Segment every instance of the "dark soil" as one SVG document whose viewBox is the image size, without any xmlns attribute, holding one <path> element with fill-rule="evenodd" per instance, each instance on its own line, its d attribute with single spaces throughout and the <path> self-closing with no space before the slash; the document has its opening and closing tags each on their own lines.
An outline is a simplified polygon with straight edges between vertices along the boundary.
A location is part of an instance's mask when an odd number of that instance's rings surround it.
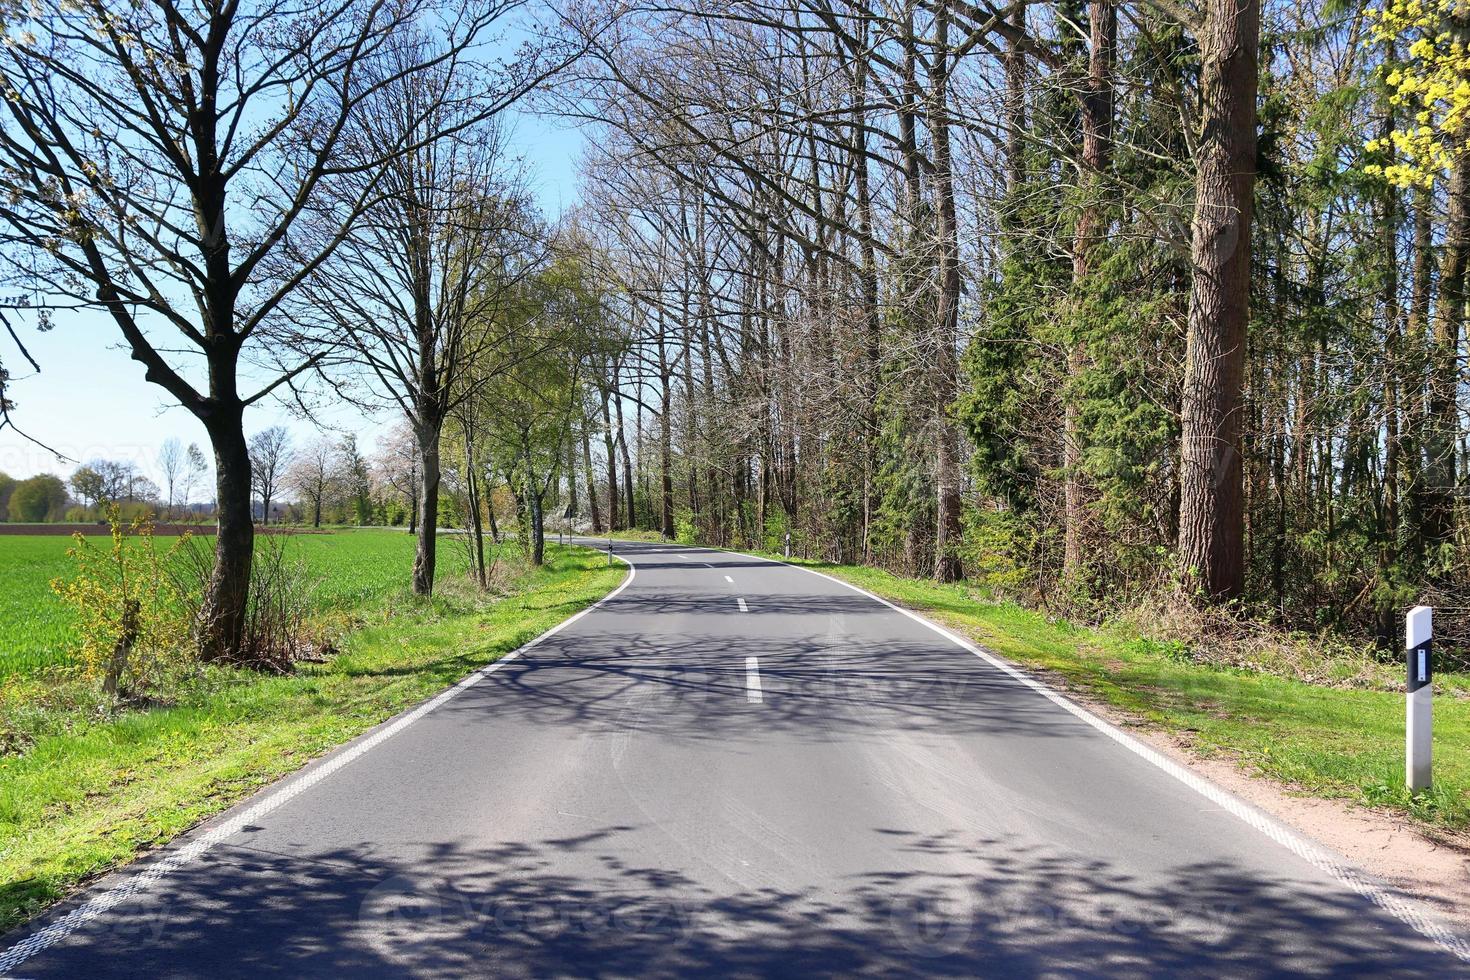
<svg viewBox="0 0 1470 980">
<path fill-rule="evenodd" d="M 68 536 L 78 532 L 89 535 L 105 535 L 109 533 L 108 525 L 104 522 L 86 523 L 14 524 L 0 522 L 0 535 L 47 535 Z M 154 533 L 161 536 L 182 534 L 187 531 L 200 536 L 214 536 L 216 529 L 215 524 L 185 524 L 162 523 L 154 525 Z M 297 534 L 330 533 L 330 531 L 306 528 L 267 526 L 256 526 L 256 534 Z"/>
</svg>

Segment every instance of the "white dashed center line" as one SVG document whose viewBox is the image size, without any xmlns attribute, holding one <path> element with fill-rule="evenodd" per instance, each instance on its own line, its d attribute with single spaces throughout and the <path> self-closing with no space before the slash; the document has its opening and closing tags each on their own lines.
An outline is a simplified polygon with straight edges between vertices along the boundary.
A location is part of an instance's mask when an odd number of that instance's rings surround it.
<svg viewBox="0 0 1470 980">
<path fill-rule="evenodd" d="M 729 583 L 733 584 L 733 580 L 730 576 L 726 575 L 727 576 L 724 576 L 726 582 Z"/>
<path fill-rule="evenodd" d="M 763 703 L 763 698 L 759 672 L 758 657 L 747 657 L 746 661 L 747 703 Z"/>
<path fill-rule="evenodd" d="M 737 601 L 740 612 L 748 612 L 748 608 L 746 603 L 744 599 L 737 597 Z"/>
</svg>

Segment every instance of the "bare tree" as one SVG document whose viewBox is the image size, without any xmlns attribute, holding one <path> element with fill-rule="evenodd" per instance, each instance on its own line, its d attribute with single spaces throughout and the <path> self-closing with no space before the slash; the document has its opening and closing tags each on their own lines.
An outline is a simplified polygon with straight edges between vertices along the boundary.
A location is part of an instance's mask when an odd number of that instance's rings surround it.
<svg viewBox="0 0 1470 980">
<path fill-rule="evenodd" d="M 373 177 L 379 192 L 362 225 L 346 236 L 331 258 L 307 277 L 290 307 L 290 319 L 308 339 L 330 334 L 339 340 L 333 354 L 360 369 L 375 396 L 400 410 L 418 441 L 417 538 L 411 588 L 420 596 L 433 593 L 442 435 L 448 417 L 495 369 L 495 349 L 505 340 L 500 332 L 485 328 L 540 249 L 539 230 L 527 204 L 510 185 L 498 126 L 481 120 L 482 109 L 453 77 L 427 73 L 405 78 L 383 90 L 355 125 L 361 143 L 399 142 L 413 145 Z M 350 200 L 362 197 L 361 177 L 347 176 L 332 184 L 336 193 Z M 452 134 L 432 141 L 419 138 L 418 128 Z"/>
<path fill-rule="evenodd" d="M 521 6 L 520 0 L 336 0 L 305 6 L 266 0 L 125 5 L 103 0 L 39 0 L 27 12 L 37 27 L 0 51 L 0 81 L 5 93 L 0 148 L 0 254 L 34 297 L 23 304 L 51 309 L 97 308 L 111 318 L 145 376 L 201 421 L 214 451 L 219 519 L 215 566 L 202 611 L 199 640 L 206 659 L 231 660 L 239 649 L 252 558 L 251 479 L 244 411 L 319 364 L 323 354 L 306 344 L 247 388 L 242 360 L 273 361 L 257 349 L 260 327 L 331 252 L 378 197 L 377 174 L 385 163 L 443 135 L 417 118 L 383 144 L 351 144 L 358 115 L 385 89 L 428 70 L 465 64 L 495 21 Z M 268 274 L 265 264 L 307 213 L 325 222 L 289 275 Z M 478 93 L 498 105 L 497 93 L 524 88 L 540 65 L 493 76 Z M 360 176 L 358 195 L 323 198 L 324 182 L 350 172 Z"/>
<path fill-rule="evenodd" d="M 392 430 L 379 444 L 373 458 L 372 467 L 375 478 L 379 485 L 406 498 L 409 519 L 409 533 L 416 533 L 417 509 L 416 505 L 419 485 L 419 461 L 416 438 L 406 422 Z"/>
<path fill-rule="evenodd" d="M 185 464 L 180 480 L 181 501 L 186 509 L 190 509 L 193 501 L 193 493 L 198 484 L 208 475 L 208 462 L 198 444 L 190 442 L 185 453 Z"/>
<path fill-rule="evenodd" d="M 187 466 L 186 451 L 181 441 L 175 437 L 171 437 L 162 443 L 157 460 L 165 482 L 165 517 L 171 516 L 175 502 L 175 495 Z"/>
<path fill-rule="evenodd" d="M 282 426 L 273 426 L 253 435 L 249 441 L 249 453 L 253 486 L 262 501 L 262 524 L 269 524 L 272 502 L 280 488 L 293 459 L 293 454 L 289 432 Z"/>
</svg>

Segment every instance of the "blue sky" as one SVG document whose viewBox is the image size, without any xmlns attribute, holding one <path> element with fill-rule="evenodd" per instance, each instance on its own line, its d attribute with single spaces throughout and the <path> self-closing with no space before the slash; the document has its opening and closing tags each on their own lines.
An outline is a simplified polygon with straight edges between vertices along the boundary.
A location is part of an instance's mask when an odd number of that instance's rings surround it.
<svg viewBox="0 0 1470 980">
<path fill-rule="evenodd" d="M 209 454 L 204 430 L 190 414 L 170 404 L 163 390 L 143 380 L 143 367 L 130 359 L 114 326 L 105 317 L 91 313 L 58 316 L 54 330 L 43 334 L 26 327 L 21 336 L 41 367 L 41 374 L 29 374 L 12 352 L 6 351 L 4 361 L 16 376 L 10 394 L 19 406 L 14 418 L 26 432 L 76 461 L 99 457 L 132 460 L 157 480 L 156 459 L 160 445 L 170 437 L 197 443 Z M 582 134 L 555 121 L 522 112 L 516 116 L 509 149 L 524 158 L 527 178 L 544 212 L 552 219 L 576 202 L 575 170 L 582 146 Z M 0 472 L 22 478 L 47 471 L 67 477 L 77 463 L 61 460 L 8 429 L 0 432 Z M 285 407 L 272 400 L 252 408 L 245 421 L 248 433 L 279 423 L 291 429 L 298 444 L 315 439 L 318 430 L 312 423 L 291 418 Z M 377 436 L 397 420 L 387 413 L 366 420 L 356 411 L 338 410 L 318 419 L 327 427 L 358 432 L 363 451 L 371 451 Z"/>
</svg>

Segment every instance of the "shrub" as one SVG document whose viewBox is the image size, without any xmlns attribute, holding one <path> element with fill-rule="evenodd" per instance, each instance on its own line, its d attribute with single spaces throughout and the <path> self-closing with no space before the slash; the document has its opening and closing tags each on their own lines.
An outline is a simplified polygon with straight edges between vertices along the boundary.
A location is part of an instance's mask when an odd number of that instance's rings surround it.
<svg viewBox="0 0 1470 980">
<path fill-rule="evenodd" d="M 189 605 L 169 567 L 189 539 L 186 535 L 162 553 L 154 536 L 151 518 L 143 517 L 125 525 L 116 506 L 108 508 L 111 546 L 103 550 L 79 533 L 74 535 L 75 545 L 67 550 L 78 569 L 73 579 L 54 579 L 50 587 L 75 610 L 80 644 L 80 659 L 88 676 L 100 678 L 108 695 L 131 695 L 157 681 L 164 671 L 191 658 Z"/>
<path fill-rule="evenodd" d="M 694 544 L 697 539 L 697 530 L 695 526 L 692 512 L 687 508 L 679 508 L 675 513 L 675 541 L 684 544 Z"/>
<path fill-rule="evenodd" d="M 317 657 L 331 644 L 314 634 L 308 623 L 319 579 L 311 577 L 304 561 L 287 557 L 288 534 L 271 534 L 258 537 L 251 573 L 242 641 L 235 659 L 236 665 L 256 669 L 286 671 L 293 661 Z M 175 567 L 178 594 L 188 599 L 190 623 L 198 624 L 205 587 L 214 569 L 215 555 L 213 549 L 192 539 L 181 549 Z"/>
</svg>

